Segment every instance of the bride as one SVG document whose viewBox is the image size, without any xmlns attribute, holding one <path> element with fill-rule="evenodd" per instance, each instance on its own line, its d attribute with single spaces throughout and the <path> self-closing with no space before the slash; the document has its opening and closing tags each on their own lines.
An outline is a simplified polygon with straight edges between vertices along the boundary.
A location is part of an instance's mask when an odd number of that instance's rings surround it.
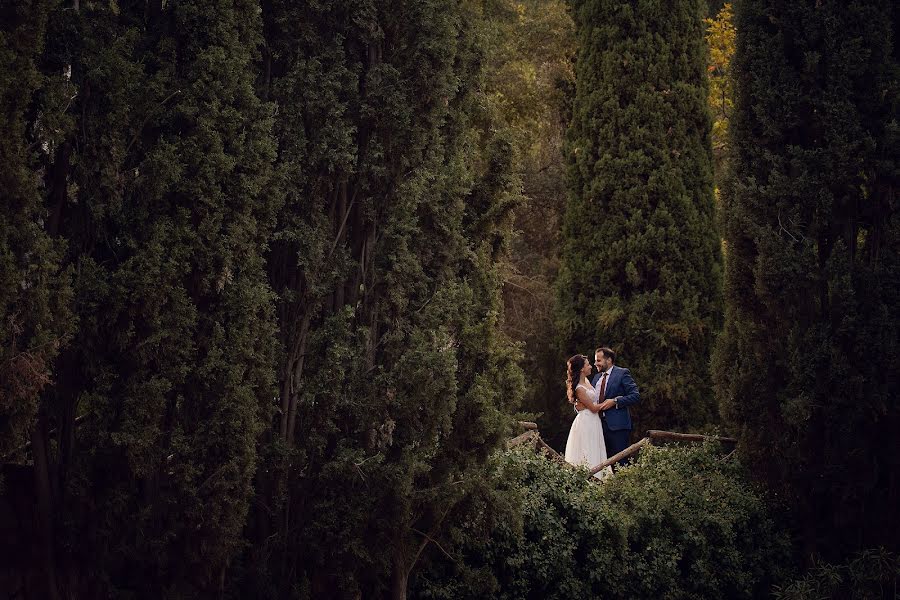
<svg viewBox="0 0 900 600">
<path fill-rule="evenodd" d="M 607 460 L 607 456 L 601 421 L 598 411 L 599 403 L 598 399 L 599 393 L 588 381 L 588 377 L 591 373 L 591 366 L 588 358 L 583 355 L 576 355 L 567 360 L 567 397 L 579 412 L 572 423 L 565 449 L 565 460 L 572 464 L 591 468 Z M 608 467 L 593 476 L 601 478 L 611 473 L 612 468 Z"/>
</svg>

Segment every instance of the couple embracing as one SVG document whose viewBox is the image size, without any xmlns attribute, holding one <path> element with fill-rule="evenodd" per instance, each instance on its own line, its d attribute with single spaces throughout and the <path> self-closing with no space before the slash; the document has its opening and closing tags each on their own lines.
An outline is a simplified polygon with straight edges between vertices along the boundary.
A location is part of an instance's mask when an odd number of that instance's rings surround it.
<svg viewBox="0 0 900 600">
<path fill-rule="evenodd" d="M 639 402 L 639 391 L 628 369 L 615 366 L 616 353 L 610 348 L 602 347 L 595 350 L 594 363 L 598 372 L 591 377 L 592 371 L 589 359 L 583 355 L 576 355 L 567 360 L 567 397 L 578 413 L 572 424 L 565 449 L 565 460 L 572 464 L 594 467 L 628 447 L 632 424 L 629 407 Z M 601 478 L 612 472 L 610 466 L 594 475 Z"/>
</svg>

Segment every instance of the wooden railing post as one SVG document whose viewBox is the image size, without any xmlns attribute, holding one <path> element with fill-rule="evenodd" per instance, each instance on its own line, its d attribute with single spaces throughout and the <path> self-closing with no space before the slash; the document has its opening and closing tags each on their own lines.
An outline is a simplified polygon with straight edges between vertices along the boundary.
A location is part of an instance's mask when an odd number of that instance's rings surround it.
<svg viewBox="0 0 900 600">
<path fill-rule="evenodd" d="M 648 436 L 635 443 L 601 463 L 590 470 L 590 474 L 593 475 L 623 459 L 631 456 L 639 452 L 642 447 L 652 442 Z"/>
</svg>

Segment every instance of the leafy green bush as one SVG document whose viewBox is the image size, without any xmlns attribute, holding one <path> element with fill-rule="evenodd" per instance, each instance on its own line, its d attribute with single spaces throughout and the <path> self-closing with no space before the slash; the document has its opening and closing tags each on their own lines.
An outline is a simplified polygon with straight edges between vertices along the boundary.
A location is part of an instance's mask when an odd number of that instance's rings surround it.
<svg viewBox="0 0 900 600">
<path fill-rule="evenodd" d="M 863 551 L 846 563 L 840 565 L 822 564 L 816 566 L 802 577 L 782 587 L 776 587 L 773 595 L 776 600 L 817 600 L 821 598 L 861 599 L 890 598 L 900 598 L 900 556 L 880 548 Z"/>
<path fill-rule="evenodd" d="M 494 465 L 497 489 L 479 499 L 471 499 L 453 530 L 446 532 L 427 567 L 423 568 L 413 585 L 414 596 L 425 598 L 567 598 L 584 597 L 621 598 L 746 598 L 765 595 L 781 574 L 780 566 L 787 563 L 788 543 L 784 535 L 777 532 L 760 495 L 751 486 L 741 466 L 731 459 L 725 460 L 714 444 L 700 446 L 648 448 L 636 463 L 602 484 L 592 483 L 583 471 L 570 469 L 527 451 L 508 451 L 497 456 Z"/>
</svg>

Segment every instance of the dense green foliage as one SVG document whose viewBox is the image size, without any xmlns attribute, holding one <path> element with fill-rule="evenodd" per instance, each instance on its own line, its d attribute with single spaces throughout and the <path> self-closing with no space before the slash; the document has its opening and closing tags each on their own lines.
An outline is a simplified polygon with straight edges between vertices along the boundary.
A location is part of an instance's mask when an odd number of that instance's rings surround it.
<svg viewBox="0 0 900 600">
<path fill-rule="evenodd" d="M 733 79 L 729 71 L 731 59 L 734 53 L 736 32 L 733 21 L 732 3 L 724 3 L 722 9 L 714 16 L 703 20 L 707 27 L 706 38 L 709 48 L 709 64 L 707 68 L 709 83 L 709 107 L 713 119 L 712 142 L 715 164 L 716 182 L 721 179 L 724 168 L 724 162 L 728 155 L 729 136 L 728 131 L 728 121 L 734 109 Z"/>
<path fill-rule="evenodd" d="M 707 362 L 720 317 L 720 242 L 714 225 L 713 176 L 706 77 L 707 47 L 702 33 L 705 3 L 697 1 L 620 3 L 609 0 L 582 0 L 572 5 L 580 43 L 576 71 L 576 93 L 566 149 L 570 197 L 564 222 L 558 286 L 561 345 L 565 352 L 592 354 L 594 346 L 608 345 L 620 352 L 620 364 L 630 368 L 641 391 L 636 428 L 693 428 L 713 422 L 715 411 Z"/>
<path fill-rule="evenodd" d="M 882 545 L 897 549 L 900 448 L 895 441 L 900 418 L 900 217 L 897 200 L 899 143 L 897 114 L 900 84 L 895 33 L 898 23 L 895 2 L 817 3 L 773 3 L 759 0 L 736 5 L 737 46 L 733 64 L 736 94 L 732 131 L 731 173 L 723 185 L 723 216 L 726 246 L 726 325 L 715 355 L 714 369 L 724 416 L 741 438 L 741 449 L 756 473 L 789 502 L 808 557 L 816 553 L 839 562 L 858 549 Z"/>
<path fill-rule="evenodd" d="M 802 577 L 783 586 L 776 587 L 772 596 L 777 600 L 818 600 L 824 598 L 838 598 L 852 600 L 897 598 L 900 587 L 900 557 L 881 548 L 876 550 L 867 550 L 859 553 L 846 563 L 837 565 L 825 563 L 817 565 Z"/>
<path fill-rule="evenodd" d="M 412 568 L 428 560 L 427 545 L 457 501 L 479 480 L 479 468 L 507 432 L 510 412 L 523 391 L 516 347 L 502 334 L 501 271 L 521 184 L 515 172 L 516 133 L 498 119 L 482 80 L 490 31 L 481 4 L 439 1 L 286 3 L 245 1 L 234 3 L 35 3 L 34 28 L 19 8 L 2 5 L 13 27 L 2 31 L 4 123 L 2 253 L 3 369 L 19 370 L 4 379 L 2 449 L 17 447 L 36 431 L 32 456 L 42 537 L 33 544 L 45 560 L 42 595 L 197 597 L 228 593 L 262 597 L 404 594 Z M 51 379 L 49 361 L 69 330 L 74 336 L 55 364 L 55 382 L 38 401 L 37 392 Z M 74 297 L 68 297 L 59 264 L 72 267 Z"/>
<path fill-rule="evenodd" d="M 506 406 L 522 392 L 513 348 L 500 333 L 498 259 L 503 255 L 519 186 L 511 170 L 511 142 L 483 108 L 481 24 L 472 7 L 432 2 L 332 2 L 305 7 L 275 3 L 263 6 L 270 56 L 265 87 L 277 108 L 279 192 L 286 198 L 269 259 L 270 282 L 279 296 L 278 311 L 282 347 L 279 362 L 279 408 L 259 488 L 263 493 L 253 535 L 257 544 L 244 563 L 251 571 L 241 595 L 320 597 L 336 590 L 343 595 L 400 595 L 431 534 L 440 529 L 448 511 L 467 491 L 466 479 L 477 478 L 478 467 L 507 431 Z"/>
<path fill-rule="evenodd" d="M 538 413 L 542 434 L 553 446 L 562 447 L 571 422 L 572 410 L 564 401 L 562 369 L 566 358 L 559 355 L 554 315 L 555 295 L 553 284 L 557 274 L 560 239 L 560 225 L 566 202 L 565 167 L 562 146 L 574 82 L 573 60 L 575 50 L 574 27 L 564 0 L 493 0 L 485 6 L 485 15 L 489 22 L 485 82 L 488 98 L 500 124 L 511 132 L 515 150 L 513 167 L 522 179 L 522 201 L 515 214 L 515 233 L 504 269 L 503 299 L 505 316 L 504 331 L 521 343 L 523 356 L 521 364 L 527 380 L 522 410 Z"/>
<path fill-rule="evenodd" d="M 61 244 L 50 237 L 44 228 L 39 172 L 45 154 L 31 142 L 32 112 L 39 106 L 42 113 L 40 127 L 52 127 L 60 112 L 53 104 L 62 87 L 58 78 L 44 76 L 37 67 L 43 49 L 50 2 L 0 2 L 0 200 L 3 208 L 0 214 L 0 456 L 23 444 L 30 435 L 38 408 L 38 394 L 52 379 L 52 362 L 59 348 L 72 329 L 68 278 L 60 274 Z M 58 142 L 52 134 L 43 133 L 35 141 L 50 146 Z M 39 91 L 43 96 L 37 104 L 32 102 Z"/>
<path fill-rule="evenodd" d="M 131 592 L 157 596 L 192 596 L 220 587 L 224 568 L 239 547 L 256 466 L 257 437 L 265 424 L 273 388 L 273 314 L 261 253 L 273 227 L 274 199 L 264 193 L 274 156 L 269 111 L 255 94 L 252 68 L 262 27 L 251 3 L 215 8 L 188 1 L 148 15 L 143 7 L 86 5 L 77 11 L 63 10 L 54 15 L 54 35 L 67 40 L 48 47 L 47 65 L 71 71 L 71 102 L 76 124 L 58 150 L 53 185 L 62 189 L 59 199 L 51 195 L 54 232 L 69 243 L 67 262 L 76 268 L 74 307 L 80 326 L 59 364 L 59 384 L 44 398 L 54 425 L 68 432 L 49 469 L 60 545 L 74 550 L 61 561 L 85 576 L 77 585 L 91 595 Z M 71 423 L 75 413 L 87 418 L 75 441 Z M 87 555 L 103 569 L 77 564 Z"/>
<path fill-rule="evenodd" d="M 494 464 L 497 490 L 478 498 L 468 510 L 479 517 L 462 523 L 441 543 L 450 557 L 423 573 L 415 585 L 416 595 L 425 598 L 748 598 L 761 596 L 779 576 L 788 540 L 774 530 L 774 523 L 757 490 L 748 485 L 742 467 L 733 460 L 724 460 L 714 444 L 684 448 L 649 448 L 636 463 L 602 485 L 589 480 L 584 471 L 572 469 L 525 450 L 500 454 Z"/>
</svg>

